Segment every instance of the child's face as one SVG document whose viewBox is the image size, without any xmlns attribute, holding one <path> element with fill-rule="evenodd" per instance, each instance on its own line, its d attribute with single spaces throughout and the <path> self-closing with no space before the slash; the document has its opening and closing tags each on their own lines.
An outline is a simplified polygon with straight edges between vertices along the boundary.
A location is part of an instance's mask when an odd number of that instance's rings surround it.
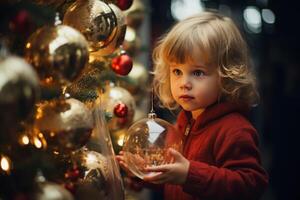
<svg viewBox="0 0 300 200">
<path fill-rule="evenodd" d="M 171 92 L 175 100 L 184 110 L 191 111 L 194 117 L 194 113 L 200 113 L 207 107 L 217 101 L 220 91 L 219 80 L 219 76 L 217 71 L 217 67 L 212 66 L 208 66 L 200 62 L 196 62 L 191 64 L 179 64 L 171 65 L 170 70 L 170 78 Z"/>
</svg>

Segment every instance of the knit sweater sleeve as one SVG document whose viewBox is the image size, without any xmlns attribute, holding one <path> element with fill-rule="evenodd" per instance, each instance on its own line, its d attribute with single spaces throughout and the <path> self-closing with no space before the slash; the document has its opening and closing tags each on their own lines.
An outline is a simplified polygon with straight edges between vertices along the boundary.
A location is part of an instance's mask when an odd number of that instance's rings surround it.
<svg viewBox="0 0 300 200">
<path fill-rule="evenodd" d="M 190 160 L 190 165 L 186 181 L 182 186 L 184 191 L 192 195 L 207 199 L 212 199 L 216 200 L 220 199 L 239 199 L 248 200 L 257 199 L 260 197 L 268 183 L 268 178 L 266 173 L 261 166 L 258 148 L 257 145 L 257 135 L 255 130 L 250 128 L 244 128 L 229 134 L 222 135 L 216 139 L 214 144 L 213 153 L 216 162 L 216 166 L 209 165 L 203 162 Z"/>
</svg>

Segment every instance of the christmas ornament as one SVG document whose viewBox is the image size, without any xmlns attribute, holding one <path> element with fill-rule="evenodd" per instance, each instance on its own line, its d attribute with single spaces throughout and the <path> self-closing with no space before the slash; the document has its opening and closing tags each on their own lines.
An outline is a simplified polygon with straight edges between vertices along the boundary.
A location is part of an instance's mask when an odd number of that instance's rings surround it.
<svg viewBox="0 0 300 200">
<path fill-rule="evenodd" d="M 100 153 L 93 151 L 89 150 L 86 148 L 82 148 L 74 153 L 71 158 L 74 165 L 76 165 L 82 176 L 74 182 L 75 186 L 75 193 L 76 199 L 110 199 L 111 187 L 113 187 L 111 180 L 110 167 L 108 164 L 107 158 Z"/>
<path fill-rule="evenodd" d="M 121 117 L 126 117 L 128 113 L 128 109 L 127 105 L 121 102 L 117 104 L 114 108 L 114 114 L 118 117 L 123 118 Z"/>
<path fill-rule="evenodd" d="M 85 36 L 89 43 L 90 51 L 93 52 L 97 52 L 97 55 L 106 55 L 112 53 L 119 44 L 123 41 L 125 34 L 126 27 L 125 25 L 123 13 L 115 6 L 113 4 L 109 5 L 101 1 L 97 0 L 78 0 L 73 4 L 72 4 L 65 14 L 63 22 L 64 24 L 69 25 L 77 29 Z"/>
<path fill-rule="evenodd" d="M 116 74 L 125 76 L 126 75 L 131 71 L 133 65 L 133 61 L 132 61 L 131 57 L 125 54 L 122 54 L 112 59 L 111 66 L 112 69 Z"/>
<path fill-rule="evenodd" d="M 142 0 L 134 0 L 132 5 L 128 10 L 124 11 L 126 18 L 127 25 L 135 29 L 138 29 L 141 25 L 144 19 L 145 11 L 145 7 L 141 1 Z"/>
<path fill-rule="evenodd" d="M 105 0 L 105 2 L 114 4 L 118 6 L 121 10 L 126 10 L 131 7 L 131 6 L 133 2 L 133 0 Z"/>
<path fill-rule="evenodd" d="M 134 98 L 132 96 L 127 90 L 121 87 L 117 87 L 112 84 L 111 85 L 107 84 L 104 90 L 105 90 L 104 93 L 100 94 L 99 98 L 101 99 L 101 105 L 106 113 L 110 114 L 112 118 L 109 120 L 108 125 L 110 131 L 112 132 L 122 128 L 128 127 L 132 122 L 134 116 L 135 104 Z M 120 104 L 122 104 L 127 107 L 127 112 L 126 110 L 127 115 L 122 117 L 117 116 L 114 111 L 116 107 Z"/>
<path fill-rule="evenodd" d="M 113 4 L 109 4 L 110 7 L 117 18 L 117 31 L 116 35 L 112 41 L 106 46 L 102 48 L 95 52 L 91 52 L 91 55 L 95 57 L 98 57 L 105 56 L 112 53 L 123 43 L 125 36 L 127 27 L 125 21 L 125 17 L 123 13 L 118 7 Z"/>
<path fill-rule="evenodd" d="M 55 25 L 56 26 L 45 26 L 39 29 L 31 35 L 26 44 L 25 57 L 29 63 L 31 63 L 37 71 L 40 77 L 41 85 L 47 88 L 57 84 L 58 85 L 64 85 L 68 81 L 74 80 L 81 72 L 85 66 L 88 60 L 88 44 L 83 35 L 73 28 L 65 25 L 61 25 L 57 15 Z"/>
<path fill-rule="evenodd" d="M 167 149 L 172 148 L 180 152 L 182 143 L 180 134 L 176 131 L 175 127 L 166 121 L 157 117 L 153 109 L 153 91 L 152 93 L 152 108 L 150 113 L 148 114 L 148 118 L 141 119 L 128 128 L 127 134 L 125 138 L 125 142 L 123 148 L 125 161 L 130 171 L 141 179 L 145 176 L 151 175 L 155 172 L 148 172 L 144 170 L 146 167 L 153 166 L 157 166 L 165 164 L 172 163 L 174 159 L 169 153 Z"/>
<path fill-rule="evenodd" d="M 68 152 L 79 148 L 86 144 L 89 139 L 91 135 L 94 124 L 92 114 L 90 110 L 82 103 L 75 99 L 71 98 L 69 99 L 54 99 L 50 101 L 45 101 L 37 105 L 37 109 L 35 127 L 35 131 L 36 135 L 42 135 L 45 139 L 47 143 L 49 149 L 54 151 L 61 152 Z"/>
<path fill-rule="evenodd" d="M 45 177 L 40 173 L 39 172 L 36 178 L 37 188 L 34 194 L 33 195 L 35 200 L 72 200 L 74 199 L 71 193 L 69 192 L 63 187 L 62 186 L 52 182 L 46 181 Z"/>
<path fill-rule="evenodd" d="M 10 56 L 3 52 L 0 55 L 0 110 L 1 110 L 0 117 L 0 141 L 6 141 L 10 136 L 10 139 L 14 139 L 16 133 L 17 125 L 21 120 L 25 120 L 33 117 L 34 110 L 34 106 L 39 96 L 40 91 L 38 85 L 38 79 L 37 75 L 30 65 L 27 62 L 20 58 L 15 56 Z"/>
<path fill-rule="evenodd" d="M 126 30 L 125 38 L 123 43 L 122 46 L 125 51 L 131 56 L 132 56 L 136 55 L 141 47 L 141 41 L 136 32 L 134 29 L 128 26 Z"/>
<path fill-rule="evenodd" d="M 130 8 L 133 2 L 133 0 L 117 0 L 117 4 L 116 5 L 122 10 L 126 10 Z"/>
</svg>

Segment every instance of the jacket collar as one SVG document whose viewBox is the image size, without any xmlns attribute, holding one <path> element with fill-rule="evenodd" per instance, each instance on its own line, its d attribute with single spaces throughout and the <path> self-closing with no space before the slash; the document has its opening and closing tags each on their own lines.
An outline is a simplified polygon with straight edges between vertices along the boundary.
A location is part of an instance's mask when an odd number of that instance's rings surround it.
<svg viewBox="0 0 300 200">
<path fill-rule="evenodd" d="M 196 120 L 193 120 L 191 112 L 183 110 L 180 112 L 177 118 L 177 124 L 180 129 L 181 129 L 185 128 L 187 124 L 192 124 L 192 128 L 191 130 L 192 132 L 198 130 L 203 127 L 209 123 L 222 117 L 230 113 L 237 112 L 245 116 L 246 116 L 249 110 L 247 107 L 240 104 L 237 104 L 229 102 L 219 102 L 221 103 L 216 103 L 206 108 L 204 112 L 199 115 Z"/>
</svg>

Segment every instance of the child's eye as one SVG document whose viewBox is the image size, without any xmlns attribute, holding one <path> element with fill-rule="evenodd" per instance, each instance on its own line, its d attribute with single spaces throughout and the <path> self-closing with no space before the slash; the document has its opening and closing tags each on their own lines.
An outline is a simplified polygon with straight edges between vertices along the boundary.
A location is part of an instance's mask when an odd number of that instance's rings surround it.
<svg viewBox="0 0 300 200">
<path fill-rule="evenodd" d="M 193 76 L 194 75 L 199 77 L 204 75 L 204 72 L 200 70 L 196 70 L 193 72 Z"/>
<path fill-rule="evenodd" d="M 180 76 L 182 72 L 178 69 L 175 69 L 172 71 L 174 75 L 178 76 L 179 74 Z"/>
</svg>

